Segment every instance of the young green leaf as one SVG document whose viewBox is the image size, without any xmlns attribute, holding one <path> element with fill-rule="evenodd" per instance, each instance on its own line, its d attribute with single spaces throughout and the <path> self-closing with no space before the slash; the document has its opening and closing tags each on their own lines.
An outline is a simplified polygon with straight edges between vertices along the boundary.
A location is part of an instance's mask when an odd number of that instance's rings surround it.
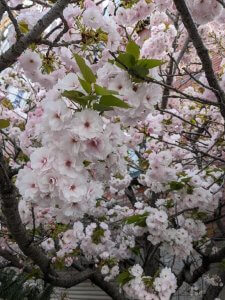
<svg viewBox="0 0 225 300">
<path fill-rule="evenodd" d="M 78 79 L 83 89 L 89 94 L 92 92 L 92 88 L 90 83 L 78 77 Z"/>
<path fill-rule="evenodd" d="M 133 65 L 134 67 L 136 60 L 135 62 L 135 57 L 132 55 L 128 53 L 120 53 L 118 57 L 117 56 L 116 65 L 119 67 L 125 70 L 130 69 Z"/>
<path fill-rule="evenodd" d="M 27 23 L 26 22 L 22 20 L 22 21 L 19 22 L 18 25 L 21 32 L 21 33 L 25 34 L 29 32 L 29 28 Z"/>
<path fill-rule="evenodd" d="M 100 112 L 109 111 L 113 110 L 113 107 L 108 107 L 101 105 L 98 103 L 94 103 L 93 105 L 93 109 Z"/>
<path fill-rule="evenodd" d="M 149 71 L 148 69 L 139 65 L 134 65 L 136 66 L 133 66 L 130 70 L 134 76 L 136 75 L 137 77 L 141 76 L 139 77 L 144 78 L 148 75 Z"/>
<path fill-rule="evenodd" d="M 101 239 L 104 235 L 104 231 L 103 229 L 99 227 L 100 228 L 96 227 L 98 228 L 95 228 L 92 234 L 92 242 L 95 244 L 99 244 L 101 241 Z"/>
<path fill-rule="evenodd" d="M 141 252 L 140 247 L 136 246 L 137 247 L 131 248 L 131 250 L 134 254 L 138 256 L 139 254 L 140 256 Z"/>
<path fill-rule="evenodd" d="M 172 181 L 168 184 L 170 184 L 170 189 L 173 190 L 180 190 L 184 187 L 184 183 L 176 181 Z"/>
<path fill-rule="evenodd" d="M 127 269 L 126 271 L 125 271 L 121 273 L 117 276 L 117 282 L 122 286 L 129 282 L 129 281 L 133 279 L 133 277 Z"/>
<path fill-rule="evenodd" d="M 5 107 L 10 110 L 12 110 L 14 107 L 12 103 L 9 99 L 5 98 L 4 97 L 1 101 L 1 105 Z"/>
<path fill-rule="evenodd" d="M 76 91 L 65 90 L 62 94 L 62 96 L 63 96 L 71 100 L 72 101 L 76 102 L 82 106 L 85 107 L 87 104 L 89 99 L 87 99 L 87 98 L 83 93 Z"/>
<path fill-rule="evenodd" d="M 96 77 L 92 71 L 87 65 L 85 62 L 85 61 L 82 57 L 77 54 L 74 54 L 75 59 L 85 80 L 90 83 L 95 83 L 96 81 Z"/>
<path fill-rule="evenodd" d="M 62 96 L 66 97 L 71 100 L 73 100 L 73 98 L 75 99 L 77 97 L 81 97 L 86 95 L 82 93 L 83 92 L 70 90 L 65 90 L 62 94 Z"/>
<path fill-rule="evenodd" d="M 3 129 L 9 127 L 10 123 L 10 121 L 6 119 L 0 119 L 0 129 Z"/>
<path fill-rule="evenodd" d="M 144 227 L 146 226 L 146 220 L 148 216 L 148 213 L 147 212 L 140 215 L 135 215 L 125 218 L 124 222 L 126 223 L 124 224 L 133 224 L 137 226 Z"/>
<path fill-rule="evenodd" d="M 96 84 L 94 84 L 94 88 L 97 95 L 110 95 L 114 94 L 116 95 L 119 93 L 116 91 L 109 90 Z"/>
<path fill-rule="evenodd" d="M 100 100 L 99 105 L 107 107 L 118 107 L 125 108 L 127 109 L 131 107 L 127 104 L 127 103 L 120 99 L 112 95 L 103 95 Z"/>
<path fill-rule="evenodd" d="M 160 66 L 165 63 L 164 61 L 155 59 L 140 59 L 137 64 L 140 66 L 141 66 L 145 68 L 150 69 Z"/>
<path fill-rule="evenodd" d="M 140 47 L 133 41 L 131 41 L 127 44 L 126 49 L 126 53 L 128 53 L 132 55 L 133 55 L 136 60 L 139 58 L 140 54 Z"/>
</svg>

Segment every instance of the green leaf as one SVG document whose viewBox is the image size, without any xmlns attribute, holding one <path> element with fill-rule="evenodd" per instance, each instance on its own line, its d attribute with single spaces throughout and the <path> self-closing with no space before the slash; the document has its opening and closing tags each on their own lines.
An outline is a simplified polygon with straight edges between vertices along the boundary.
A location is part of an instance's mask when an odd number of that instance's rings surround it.
<svg viewBox="0 0 225 300">
<path fill-rule="evenodd" d="M 188 183 L 191 179 L 191 177 L 183 177 L 185 178 L 181 178 L 181 182 L 186 183 Z"/>
<path fill-rule="evenodd" d="M 138 256 L 139 255 L 141 254 L 140 247 L 133 247 L 135 248 L 131 248 L 131 250 L 134 254 Z"/>
<path fill-rule="evenodd" d="M 193 117 L 190 121 L 191 124 L 196 125 L 197 123 L 195 119 Z"/>
<path fill-rule="evenodd" d="M 174 203 L 172 199 L 170 199 L 166 201 L 164 206 L 169 209 L 170 208 L 174 207 Z"/>
<path fill-rule="evenodd" d="M 65 263 L 63 259 L 58 258 L 54 263 L 54 265 L 55 269 L 59 270 L 63 270 L 63 268 Z"/>
<path fill-rule="evenodd" d="M 8 109 L 11 110 L 14 108 L 13 105 L 9 99 L 5 98 L 4 97 L 1 101 L 1 105 L 2 105 Z"/>
<path fill-rule="evenodd" d="M 82 99 L 89 101 L 97 100 L 97 97 L 94 95 L 89 95 L 80 97 Z"/>
<path fill-rule="evenodd" d="M 108 62 L 112 64 L 116 63 L 115 62 L 115 60 L 113 59 L 108 59 Z"/>
<path fill-rule="evenodd" d="M 89 99 L 87 99 L 87 98 L 83 93 L 76 91 L 65 90 L 62 94 L 62 96 L 63 96 L 71 100 L 72 101 L 76 102 L 82 106 L 83 106 L 83 107 L 87 105 Z"/>
<path fill-rule="evenodd" d="M 224 270 L 225 270 L 225 259 L 224 259 L 220 262 L 219 267 Z"/>
<path fill-rule="evenodd" d="M 187 194 L 193 194 L 194 188 L 192 186 L 188 185 L 187 188 Z"/>
<path fill-rule="evenodd" d="M 114 94 L 116 95 L 119 93 L 116 91 L 109 90 L 96 84 L 94 84 L 94 88 L 97 95 L 110 95 Z"/>
<path fill-rule="evenodd" d="M 121 273 L 117 276 L 117 282 L 122 286 L 124 285 L 134 278 L 127 269 L 126 271 L 125 271 Z"/>
<path fill-rule="evenodd" d="M 90 83 L 78 77 L 80 83 L 83 89 L 89 94 L 92 92 L 92 88 Z"/>
<path fill-rule="evenodd" d="M 206 212 L 196 211 L 198 210 L 194 211 L 191 213 L 191 217 L 196 220 L 202 220 L 207 219 L 208 215 Z"/>
<path fill-rule="evenodd" d="M 56 224 L 56 226 L 54 230 L 51 235 L 52 238 L 54 239 L 58 238 L 58 236 L 59 234 L 64 232 L 68 229 L 68 225 L 63 224 L 59 223 L 60 224 Z"/>
<path fill-rule="evenodd" d="M 164 61 L 155 59 L 140 59 L 137 64 L 140 66 L 141 66 L 145 68 L 150 69 L 160 66 L 165 63 Z"/>
<path fill-rule="evenodd" d="M 126 223 L 124 224 L 135 224 L 136 226 L 145 227 L 146 225 L 146 220 L 149 214 L 146 211 L 144 214 L 140 215 L 135 215 L 125 218 L 124 222 Z"/>
<path fill-rule="evenodd" d="M 99 103 L 94 103 L 93 105 L 93 109 L 100 112 L 109 111 L 113 110 L 113 107 L 108 107 L 103 105 L 97 104 Z"/>
<path fill-rule="evenodd" d="M 83 94 L 83 93 L 79 91 L 65 90 L 62 94 L 62 96 L 66 97 L 71 100 L 73 100 L 73 98 L 76 99 L 74 98 L 85 96 L 85 94 Z"/>
<path fill-rule="evenodd" d="M 133 55 L 136 60 L 139 58 L 140 54 L 140 49 L 138 45 L 133 41 L 131 41 L 127 44 L 126 49 L 126 53 L 128 53 L 132 55 Z"/>
<path fill-rule="evenodd" d="M 133 65 L 134 67 L 136 60 L 135 62 L 135 57 L 132 55 L 128 53 L 120 53 L 118 57 L 117 58 L 116 65 L 121 68 L 125 70 L 130 69 Z"/>
<path fill-rule="evenodd" d="M 130 71 L 133 73 L 134 77 L 135 75 L 138 76 L 143 77 L 143 78 L 147 76 L 149 72 L 150 71 L 146 68 L 139 65 L 137 65 L 133 66 L 131 69 L 130 67 Z"/>
<path fill-rule="evenodd" d="M 125 108 L 127 109 L 131 107 L 127 104 L 127 103 L 120 99 L 112 95 L 103 95 L 100 100 L 99 104 L 100 106 L 111 107 L 118 107 Z"/>
<path fill-rule="evenodd" d="M 88 167 L 91 163 L 90 161 L 84 160 L 83 163 L 84 167 Z"/>
<path fill-rule="evenodd" d="M 144 286 L 145 284 L 146 288 L 151 289 L 153 287 L 154 279 L 155 278 L 149 277 L 145 277 L 144 279 L 143 277 Z"/>
<path fill-rule="evenodd" d="M 172 181 L 168 184 L 170 185 L 170 189 L 173 190 L 181 190 L 184 186 L 184 184 L 182 182 Z"/>
<path fill-rule="evenodd" d="M 54 67 L 53 64 L 47 62 L 43 62 L 42 65 L 42 69 L 44 72 L 45 73 L 49 74 L 53 72 L 54 71 Z"/>
<path fill-rule="evenodd" d="M 10 123 L 10 121 L 6 119 L 0 119 L 0 129 L 3 129 L 9 127 Z"/>
<path fill-rule="evenodd" d="M 92 242 L 96 244 L 99 244 L 101 241 L 101 239 L 104 235 L 104 230 L 101 228 L 97 228 L 99 227 L 95 228 L 92 234 Z"/>
<path fill-rule="evenodd" d="M 95 83 L 96 81 L 96 77 L 92 71 L 87 65 L 85 62 L 85 61 L 82 57 L 77 54 L 74 54 L 75 59 L 85 80 L 90 83 Z"/>
<path fill-rule="evenodd" d="M 18 25 L 21 32 L 21 33 L 25 34 L 29 32 L 28 24 L 24 21 L 23 20 L 19 22 Z"/>
<path fill-rule="evenodd" d="M 32 42 L 29 46 L 29 48 L 33 51 L 35 51 L 37 47 L 37 44 L 33 43 Z"/>
</svg>

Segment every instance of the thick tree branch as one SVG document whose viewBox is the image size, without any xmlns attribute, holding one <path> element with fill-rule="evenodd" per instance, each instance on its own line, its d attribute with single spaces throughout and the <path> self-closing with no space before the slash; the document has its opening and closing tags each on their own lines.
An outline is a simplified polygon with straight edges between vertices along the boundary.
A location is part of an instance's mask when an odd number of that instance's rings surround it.
<svg viewBox="0 0 225 300">
<path fill-rule="evenodd" d="M 95 272 L 90 278 L 90 279 L 92 282 L 93 283 L 99 287 L 109 295 L 114 300 L 129 300 L 121 293 L 120 293 L 118 285 L 115 283 L 110 282 L 106 282 L 103 277 L 99 272 Z M 84 267 L 77 263 L 74 263 L 73 265 L 77 270 L 82 271 L 85 269 Z"/>
<path fill-rule="evenodd" d="M 50 274 L 47 275 L 46 280 L 46 281 L 50 283 L 54 286 L 66 288 L 70 288 L 88 279 L 95 273 L 94 271 L 90 269 L 87 269 L 80 272 L 68 271 L 59 272 L 58 271 L 57 276 L 53 276 Z"/>
<path fill-rule="evenodd" d="M 223 268 L 217 267 L 215 271 L 214 272 L 216 271 L 216 275 L 218 275 L 221 280 L 221 284 L 217 286 L 212 286 L 210 285 L 207 289 L 204 295 L 203 296 L 202 300 L 210 300 L 215 299 L 217 298 L 224 287 L 225 281 L 225 272 Z"/>
<path fill-rule="evenodd" d="M 221 286 L 210 286 L 208 287 L 206 292 L 205 295 L 204 294 L 202 300 L 209 300 L 216 299 L 219 295 L 222 290 L 224 286 L 223 285 Z"/>
<path fill-rule="evenodd" d="M 43 273 L 48 273 L 49 269 L 49 265 L 50 263 L 46 256 L 37 248 L 28 244 L 30 244 L 30 240 L 27 236 L 26 230 L 21 220 L 18 210 L 18 195 L 17 191 L 15 187 L 11 182 L 8 176 L 8 170 L 1 151 L 0 151 L 0 195 L 2 210 L 6 218 L 8 228 L 15 239 L 17 241 L 20 248 L 24 254 L 28 256 L 38 265 L 39 265 Z"/>
<path fill-rule="evenodd" d="M 71 0 L 58 0 L 55 4 L 43 17 L 43 18 L 39 20 L 29 33 L 28 33 L 22 37 L 4 53 L 0 56 L 0 72 L 9 67 L 14 63 L 15 63 L 18 58 L 29 45 L 39 39 L 41 35 L 48 26 L 56 19 L 60 17 L 64 9 L 68 4 Z"/>
<path fill-rule="evenodd" d="M 8 251 L 4 249 L 0 248 L 0 256 L 1 256 L 12 264 L 12 266 L 13 266 L 19 269 L 26 269 L 26 271 L 30 268 L 26 268 L 22 263 L 21 264 L 17 257 Z"/>
<path fill-rule="evenodd" d="M 0 2 L 0 22 L 1 22 L 3 15 L 6 10 L 6 7 L 2 4 L 4 3 Z"/>
<path fill-rule="evenodd" d="M 67 47 L 72 45 L 76 45 L 76 47 L 78 47 L 77 45 L 82 41 L 80 40 L 71 40 L 67 42 L 63 41 L 58 43 L 49 41 L 50 40 L 44 39 L 39 39 L 41 40 L 37 40 L 36 43 L 37 44 L 50 46 L 51 48 L 58 47 Z"/>
<path fill-rule="evenodd" d="M 39 266 L 44 275 L 46 281 L 50 283 L 55 286 L 63 287 L 68 288 L 73 286 L 89 278 L 94 272 L 90 270 L 85 270 L 79 273 L 69 272 L 71 271 L 63 272 L 57 272 L 50 266 L 50 261 L 47 257 L 41 250 L 39 247 L 35 246 L 30 242 L 31 240 L 26 231 L 25 227 L 22 222 L 19 214 L 18 207 L 18 196 L 19 196 L 15 187 L 11 181 L 8 175 L 8 168 L 3 156 L 2 152 L 0 150 L 0 197 L 2 209 L 4 215 L 6 219 L 8 229 L 12 235 L 22 252 L 32 260 L 35 264 Z"/>
<path fill-rule="evenodd" d="M 207 79 L 210 87 L 214 90 L 214 93 L 220 106 L 221 113 L 224 118 L 225 118 L 225 94 L 221 88 L 219 84 L 213 69 L 212 62 L 209 55 L 208 50 L 205 46 L 199 34 L 196 26 L 193 20 L 185 2 L 185 0 L 173 0 L 174 3 L 182 19 L 184 25 L 195 48 L 200 59 Z"/>
<path fill-rule="evenodd" d="M 219 273 L 221 274 L 218 274 L 221 279 L 221 281 L 224 283 L 221 285 L 215 286 L 211 286 L 211 285 L 207 288 L 206 293 L 203 295 L 202 300 L 210 300 L 215 299 L 217 298 L 224 287 L 225 277 L 225 272 Z"/>
<path fill-rule="evenodd" d="M 125 300 L 127 299 L 124 295 L 119 292 L 119 288 L 116 284 L 107 282 L 104 279 L 99 273 L 96 273 L 90 277 L 91 281 L 96 285 L 98 286 L 110 296 L 111 296 L 113 300 Z"/>
<path fill-rule="evenodd" d="M 202 264 L 198 268 L 194 270 L 192 274 L 190 272 L 190 264 L 184 266 L 184 267 L 180 273 L 177 277 L 177 284 L 179 288 L 185 280 L 188 284 L 192 284 L 196 282 L 199 278 L 209 270 L 211 264 L 221 262 L 225 257 L 225 247 L 223 247 L 216 253 L 212 255 L 208 256 L 204 256 L 202 259 Z"/>
</svg>

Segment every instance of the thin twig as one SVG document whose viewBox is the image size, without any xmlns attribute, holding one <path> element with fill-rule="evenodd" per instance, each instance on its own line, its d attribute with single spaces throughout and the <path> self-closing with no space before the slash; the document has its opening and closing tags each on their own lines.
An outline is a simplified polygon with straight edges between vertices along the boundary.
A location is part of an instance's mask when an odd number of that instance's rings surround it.
<svg viewBox="0 0 225 300">
<path fill-rule="evenodd" d="M 148 83 L 154 83 L 159 85 L 170 89 L 181 95 L 186 97 L 186 99 L 193 101 L 198 102 L 202 104 L 215 106 L 217 107 L 221 106 L 219 104 L 199 97 L 194 97 L 187 94 L 172 86 L 170 86 L 153 78 L 148 77 L 144 77 L 138 74 L 133 70 L 131 70 L 118 59 L 115 54 L 111 51 L 109 51 L 112 56 L 114 57 L 115 61 L 122 65 L 127 71 L 129 74 Z"/>
<path fill-rule="evenodd" d="M 18 41 L 22 35 L 22 34 L 19 28 L 17 21 L 12 12 L 10 8 L 5 1 L 6 0 L 1 0 L 1 4 L 4 6 L 6 11 L 7 11 L 9 18 L 13 24 L 14 28 L 16 32 L 17 37 Z"/>
</svg>

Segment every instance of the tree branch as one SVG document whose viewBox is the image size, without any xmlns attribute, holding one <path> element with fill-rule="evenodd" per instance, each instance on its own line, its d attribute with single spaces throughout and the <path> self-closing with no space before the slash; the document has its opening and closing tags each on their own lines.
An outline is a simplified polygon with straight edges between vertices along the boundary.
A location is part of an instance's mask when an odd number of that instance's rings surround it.
<svg viewBox="0 0 225 300">
<path fill-rule="evenodd" d="M 188 283 L 188 284 L 192 284 L 196 282 L 199 278 L 209 270 L 211 264 L 221 262 L 225 257 L 225 247 L 223 247 L 216 253 L 212 255 L 208 256 L 204 256 L 202 259 L 202 264 L 198 268 L 194 270 L 192 274 L 190 272 L 190 264 L 185 264 L 182 270 L 178 275 L 177 278 L 177 282 L 178 288 L 181 286 L 184 281 Z"/>
<path fill-rule="evenodd" d="M 14 63 L 15 63 L 18 58 L 29 45 L 39 39 L 41 35 L 44 31 L 55 19 L 59 18 L 63 11 L 65 7 L 69 4 L 70 0 L 58 0 L 55 4 L 36 24 L 27 34 L 22 37 L 4 53 L 0 56 L 0 72 L 9 67 Z"/>
<path fill-rule="evenodd" d="M 193 20 L 190 13 L 184 0 L 173 0 L 177 10 L 180 14 L 182 20 L 185 27 L 201 61 L 204 71 L 210 87 L 214 90 L 214 93 L 220 106 L 221 113 L 224 118 L 225 118 L 225 94 L 221 88 L 219 84 L 213 69 L 212 62 L 209 55 L 208 50 L 205 46 L 200 36 Z"/>
<path fill-rule="evenodd" d="M 55 286 L 63 287 L 68 288 L 73 286 L 89 278 L 94 272 L 90 270 L 85 270 L 79 273 L 75 273 L 70 271 L 56 272 L 51 266 L 50 261 L 47 257 L 42 251 L 39 247 L 35 246 L 30 242 L 31 240 L 26 231 L 25 227 L 22 222 L 19 214 L 18 207 L 18 193 L 15 187 L 11 181 L 8 175 L 8 168 L 3 156 L 2 152 L 0 150 L 0 197 L 2 208 L 3 213 L 6 219 L 8 229 L 12 235 L 22 252 L 32 260 L 35 264 L 39 266 L 44 275 L 46 281 L 50 283 Z"/>
<path fill-rule="evenodd" d="M 54 40 L 53 43 L 53 45 L 49 46 L 49 48 L 46 54 L 46 57 L 48 57 L 50 52 L 53 47 L 54 43 L 56 43 L 60 41 L 60 40 L 63 36 L 69 29 L 69 28 L 68 24 L 63 15 L 64 14 L 60 14 L 60 17 L 62 21 L 62 23 L 64 26 L 63 30 L 60 32 Z"/>
<path fill-rule="evenodd" d="M 8 251 L 4 249 L 0 248 L 0 256 L 1 256 L 8 261 L 15 267 L 19 269 L 25 269 L 27 272 L 29 268 L 26 268 L 23 264 L 22 265 L 19 261 L 17 257 Z M 29 271 L 31 271 L 30 269 Z"/>
<path fill-rule="evenodd" d="M 130 75 L 142 80 L 148 83 L 154 83 L 166 88 L 168 88 L 177 93 L 178 95 L 179 93 L 179 97 L 184 96 L 185 98 L 185 99 L 200 103 L 202 104 L 216 106 L 216 107 L 220 107 L 220 104 L 218 103 L 207 100 L 200 97 L 194 97 L 183 92 L 176 88 L 172 86 L 168 86 L 168 85 L 160 81 L 153 78 L 147 77 L 142 76 L 136 73 L 135 70 L 132 70 L 127 67 L 122 61 L 120 61 L 112 51 L 109 51 L 109 52 L 115 60 L 117 62 L 119 62 Z"/>
<path fill-rule="evenodd" d="M 1 0 L 1 6 L 2 4 L 5 8 L 5 11 L 7 11 L 9 18 L 13 24 L 14 28 L 16 32 L 17 38 L 18 40 L 22 35 L 22 34 L 19 28 L 17 21 L 14 16 L 10 8 L 5 1 L 6 0 Z"/>
<path fill-rule="evenodd" d="M 6 10 L 6 9 L 2 2 L 0 2 L 0 23 L 1 21 L 3 16 Z"/>
<path fill-rule="evenodd" d="M 99 287 L 109 295 L 114 300 L 128 300 L 121 292 L 120 294 L 119 288 L 115 283 L 107 282 L 105 281 L 103 277 L 99 272 L 95 272 L 90 278 L 90 279 L 92 282 L 93 283 Z M 77 270 L 82 271 L 84 270 L 84 267 L 77 263 L 74 263 L 73 265 Z"/>
</svg>

